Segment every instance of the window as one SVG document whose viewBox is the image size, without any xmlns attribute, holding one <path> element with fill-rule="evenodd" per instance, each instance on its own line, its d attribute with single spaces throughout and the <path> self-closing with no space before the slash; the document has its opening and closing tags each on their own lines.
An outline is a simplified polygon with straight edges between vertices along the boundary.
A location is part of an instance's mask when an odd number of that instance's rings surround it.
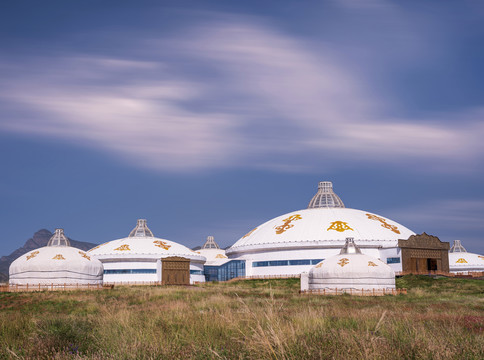
<svg viewBox="0 0 484 360">
<path fill-rule="evenodd" d="M 257 261 L 252 263 L 252 267 L 284 266 L 288 266 L 315 265 L 324 260 L 325 259 L 298 259 L 296 260 L 284 260 L 262 261 Z"/>
<path fill-rule="evenodd" d="M 387 264 L 389 264 L 400 263 L 400 258 L 398 257 L 390 257 L 392 258 L 387 258 Z"/>
<path fill-rule="evenodd" d="M 205 273 L 201 270 L 190 270 L 190 274 L 204 275 L 203 274 Z"/>
<path fill-rule="evenodd" d="M 156 274 L 156 269 L 114 269 L 112 270 L 104 270 L 104 274 Z"/>
</svg>

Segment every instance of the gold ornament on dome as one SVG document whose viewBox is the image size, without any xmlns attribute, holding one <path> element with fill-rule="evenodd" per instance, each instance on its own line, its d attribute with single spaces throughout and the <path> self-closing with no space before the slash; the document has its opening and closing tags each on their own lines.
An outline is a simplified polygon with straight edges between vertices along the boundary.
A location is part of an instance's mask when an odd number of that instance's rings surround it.
<svg viewBox="0 0 484 360">
<path fill-rule="evenodd" d="M 152 242 L 156 245 L 155 246 L 165 249 L 163 250 L 168 250 L 171 246 L 164 242 L 159 240 L 156 240 Z"/>
<path fill-rule="evenodd" d="M 455 262 L 458 263 L 468 263 L 464 258 L 460 258 Z"/>
<path fill-rule="evenodd" d="M 130 249 L 128 244 L 123 244 L 125 245 L 122 245 L 119 247 L 113 250 L 118 251 L 128 251 L 132 250 Z"/>
<path fill-rule="evenodd" d="M 97 249 L 106 244 L 107 243 L 103 243 L 103 244 L 98 245 L 95 247 L 87 251 L 89 252 Z"/>
<path fill-rule="evenodd" d="M 374 263 L 375 262 L 370 261 L 368 262 L 368 266 L 374 267 L 377 266 L 379 266 Z"/>
<path fill-rule="evenodd" d="M 338 231 L 339 232 L 343 232 L 347 230 L 349 230 L 353 231 L 353 230 L 346 222 L 340 221 L 336 221 L 331 223 L 330 227 L 328 227 L 327 231 L 332 230 Z"/>
<path fill-rule="evenodd" d="M 484 256 L 480 256 L 480 254 L 478 257 L 479 259 L 484 260 Z"/>
<path fill-rule="evenodd" d="M 256 230 L 257 230 L 257 227 L 255 228 L 243 236 L 242 238 L 245 238 L 249 236 Z"/>
<path fill-rule="evenodd" d="M 60 260 L 66 260 L 63 256 L 62 254 L 58 254 L 56 255 L 51 259 Z"/>
<path fill-rule="evenodd" d="M 321 268 L 323 264 L 323 262 L 321 262 L 314 267 L 316 268 Z"/>
<path fill-rule="evenodd" d="M 349 259 L 345 258 L 343 258 L 339 260 L 338 263 L 341 267 L 343 267 L 349 263 Z"/>
<path fill-rule="evenodd" d="M 277 227 L 275 227 L 276 231 L 276 234 L 281 234 L 283 233 L 294 226 L 295 225 L 290 223 L 301 219 L 303 218 L 298 214 L 295 215 L 293 215 L 283 220 L 284 224 Z"/>
<path fill-rule="evenodd" d="M 26 256 L 26 260 L 31 260 L 29 259 L 34 258 L 38 253 L 39 255 L 39 251 L 35 251 L 30 254 Z"/>
<path fill-rule="evenodd" d="M 77 252 L 83 257 L 90 261 L 90 256 L 89 256 L 85 253 L 81 251 Z"/>
<path fill-rule="evenodd" d="M 381 222 L 382 224 L 381 226 L 390 230 L 394 232 L 395 233 L 400 234 L 400 231 L 399 231 L 397 226 L 388 224 L 386 219 L 383 218 L 372 214 L 368 214 L 367 212 L 366 216 L 367 214 L 368 219 L 375 220 Z"/>
<path fill-rule="evenodd" d="M 217 254 L 215 258 L 226 258 L 228 257 L 222 254 Z"/>
</svg>

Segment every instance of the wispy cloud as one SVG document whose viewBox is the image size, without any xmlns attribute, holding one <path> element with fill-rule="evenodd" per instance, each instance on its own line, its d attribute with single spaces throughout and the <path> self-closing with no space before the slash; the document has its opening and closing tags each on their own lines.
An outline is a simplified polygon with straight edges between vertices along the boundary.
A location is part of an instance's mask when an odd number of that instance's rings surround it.
<svg viewBox="0 0 484 360">
<path fill-rule="evenodd" d="M 445 169 L 451 165 L 463 169 L 482 159 L 484 146 L 480 140 L 484 134 L 483 109 L 470 109 L 463 112 L 445 115 L 445 122 L 437 114 L 424 119 L 391 118 L 386 116 L 392 110 L 382 106 L 355 74 L 354 70 L 339 64 L 338 58 L 326 51 L 324 45 L 307 42 L 247 18 L 232 19 L 230 23 L 219 20 L 201 25 L 170 39 L 152 39 L 133 46 L 140 47 L 147 59 L 140 59 L 133 56 L 99 56 L 75 54 L 47 59 L 37 58 L 17 66 L 7 62 L 10 74 L 0 86 L 0 100 L 4 103 L 0 130 L 66 139 L 84 145 L 109 151 L 143 167 L 172 171 L 185 171 L 230 167 L 267 167 L 303 171 L 324 159 L 329 166 L 336 166 L 339 158 L 392 165 L 396 161 L 417 161 L 422 168 Z M 30 70 L 23 76 L 21 69 L 26 67 Z"/>
</svg>

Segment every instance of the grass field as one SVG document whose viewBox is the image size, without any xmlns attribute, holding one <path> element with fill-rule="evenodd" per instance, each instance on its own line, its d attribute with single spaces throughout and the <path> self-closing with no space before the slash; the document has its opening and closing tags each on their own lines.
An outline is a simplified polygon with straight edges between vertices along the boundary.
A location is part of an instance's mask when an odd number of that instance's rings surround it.
<svg viewBox="0 0 484 360">
<path fill-rule="evenodd" d="M 0 358 L 113 359 L 362 359 L 484 359 L 484 280 L 466 279 L 435 279 L 419 276 L 407 276 L 397 280 L 397 286 L 408 288 L 408 295 L 375 297 L 327 296 L 299 296 L 299 279 L 275 280 L 255 280 L 230 283 L 214 283 L 191 287 L 117 287 L 112 290 L 26 293 L 0 293 Z"/>
</svg>

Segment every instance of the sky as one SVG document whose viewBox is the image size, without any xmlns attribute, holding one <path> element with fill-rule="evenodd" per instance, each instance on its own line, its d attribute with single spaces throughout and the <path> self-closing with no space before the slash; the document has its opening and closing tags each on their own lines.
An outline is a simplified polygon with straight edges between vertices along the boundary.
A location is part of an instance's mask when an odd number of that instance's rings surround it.
<svg viewBox="0 0 484 360">
<path fill-rule="evenodd" d="M 146 218 L 154 235 L 193 247 L 201 245 L 209 234 L 224 248 L 258 225 L 287 212 L 305 208 L 321 181 L 330 181 L 347 207 L 373 212 L 402 224 L 417 233 L 427 232 L 449 242 L 459 238 L 468 251 L 484 254 L 484 66 L 484 3 L 480 1 L 260 1 L 48 1 L 2 1 L 0 9 L 0 255 L 8 255 L 40 229 L 64 228 L 67 236 L 76 240 L 100 243 L 127 236 L 138 218 Z"/>
</svg>

